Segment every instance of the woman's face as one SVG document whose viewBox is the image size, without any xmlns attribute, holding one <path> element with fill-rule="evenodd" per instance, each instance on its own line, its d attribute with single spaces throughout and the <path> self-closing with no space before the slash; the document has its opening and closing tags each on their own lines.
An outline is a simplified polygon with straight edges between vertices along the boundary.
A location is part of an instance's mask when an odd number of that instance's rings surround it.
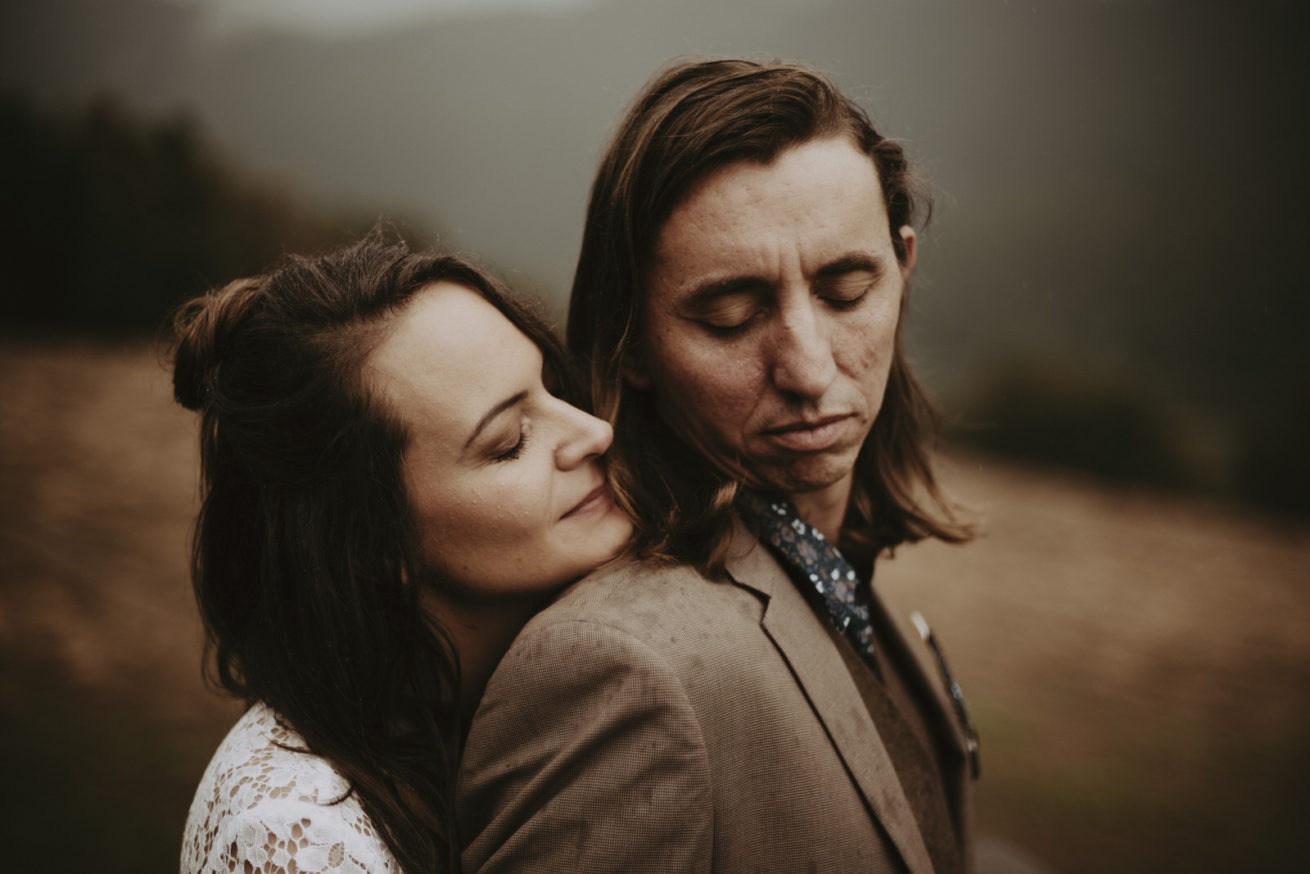
<svg viewBox="0 0 1310 874">
<path fill-rule="evenodd" d="M 630 538 L 631 522 L 612 500 L 598 459 L 613 441 L 610 425 L 553 396 L 543 384 L 543 357 L 538 347 L 475 291 L 450 282 L 437 282 L 415 295 L 368 362 L 370 381 L 392 402 L 408 432 L 404 474 L 426 564 L 465 597 L 477 599 L 536 594 L 567 584 L 615 556 Z"/>
</svg>

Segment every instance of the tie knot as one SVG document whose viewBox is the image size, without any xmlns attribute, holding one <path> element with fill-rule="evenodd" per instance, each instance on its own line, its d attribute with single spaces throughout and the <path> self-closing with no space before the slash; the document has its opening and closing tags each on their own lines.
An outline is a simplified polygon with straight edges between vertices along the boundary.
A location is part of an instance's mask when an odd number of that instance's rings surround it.
<svg viewBox="0 0 1310 874">
<path fill-rule="evenodd" d="M 814 590 L 822 599 L 833 625 L 849 638 L 864 656 L 872 653 L 872 633 L 868 604 L 861 591 L 857 573 L 836 547 L 825 539 L 821 533 L 803 520 L 790 500 L 777 496 L 763 496 L 743 490 L 740 499 L 740 507 L 745 517 L 753 523 L 760 536 L 798 583 Z"/>
</svg>

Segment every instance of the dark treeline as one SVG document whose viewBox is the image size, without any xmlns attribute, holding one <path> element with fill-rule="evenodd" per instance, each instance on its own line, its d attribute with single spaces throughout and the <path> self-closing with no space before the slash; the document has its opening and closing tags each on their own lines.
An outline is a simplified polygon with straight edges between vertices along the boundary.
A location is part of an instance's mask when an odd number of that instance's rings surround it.
<svg viewBox="0 0 1310 874">
<path fill-rule="evenodd" d="M 9 332 L 26 328 L 117 334 L 153 332 L 176 303 L 197 292 L 263 268 L 284 251 L 308 251 L 339 242 L 359 232 L 366 224 L 326 213 L 268 183 L 258 184 L 219 160 L 186 117 L 148 123 L 135 118 L 111 98 L 99 97 L 73 117 L 38 111 L 14 96 L 0 96 L 0 187 L 5 193 L 4 231 L 0 236 L 0 320 Z"/>
<path fill-rule="evenodd" d="M 1291 368 L 1276 381 L 1252 382 L 1249 395 L 1264 402 L 1213 412 L 1208 420 L 1176 406 L 1167 396 L 1147 390 L 1130 372 L 1091 372 L 1055 357 L 1018 357 L 995 364 L 974 382 L 971 392 L 950 406 L 950 437 L 955 441 L 1020 460 L 1085 472 L 1107 481 L 1162 487 L 1174 491 L 1206 495 L 1295 516 L 1310 517 L 1310 370 Z"/>
</svg>

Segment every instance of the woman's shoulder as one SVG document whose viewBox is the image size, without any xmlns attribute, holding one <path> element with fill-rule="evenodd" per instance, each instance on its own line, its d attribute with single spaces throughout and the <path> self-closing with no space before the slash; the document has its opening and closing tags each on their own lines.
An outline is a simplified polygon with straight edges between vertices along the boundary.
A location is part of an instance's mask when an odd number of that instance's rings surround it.
<svg viewBox="0 0 1310 874">
<path fill-rule="evenodd" d="M 301 736 L 268 706 L 257 702 L 234 725 L 213 756 L 192 801 L 184 833 L 180 871 L 255 870 L 317 872 L 399 871 L 400 869 L 342 777 L 329 762 L 307 751 Z"/>
<path fill-rule="evenodd" d="M 202 780 L 200 789 L 211 788 L 229 800 L 228 806 L 241 809 L 255 809 L 288 799 L 317 803 L 331 803 L 348 793 L 349 785 L 329 762 L 308 751 L 302 738 L 278 713 L 263 703 L 255 703 L 233 726 L 213 756 Z"/>
</svg>

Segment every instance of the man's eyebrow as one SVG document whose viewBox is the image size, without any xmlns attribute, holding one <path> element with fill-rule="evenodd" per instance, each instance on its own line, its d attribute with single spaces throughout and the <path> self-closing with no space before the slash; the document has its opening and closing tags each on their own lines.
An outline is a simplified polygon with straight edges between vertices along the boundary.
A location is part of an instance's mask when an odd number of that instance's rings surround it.
<svg viewBox="0 0 1310 874">
<path fill-rule="evenodd" d="M 514 395 L 501 401 L 491 408 L 479 421 L 464 446 L 462 451 L 466 451 L 488 425 L 498 416 L 507 410 L 523 402 L 527 397 L 527 391 L 520 391 Z"/>
<path fill-rule="evenodd" d="M 816 277 L 829 278 L 849 273 L 862 271 L 880 275 L 885 269 L 883 258 L 873 254 L 858 252 L 851 252 L 823 265 L 816 273 Z"/>
</svg>

